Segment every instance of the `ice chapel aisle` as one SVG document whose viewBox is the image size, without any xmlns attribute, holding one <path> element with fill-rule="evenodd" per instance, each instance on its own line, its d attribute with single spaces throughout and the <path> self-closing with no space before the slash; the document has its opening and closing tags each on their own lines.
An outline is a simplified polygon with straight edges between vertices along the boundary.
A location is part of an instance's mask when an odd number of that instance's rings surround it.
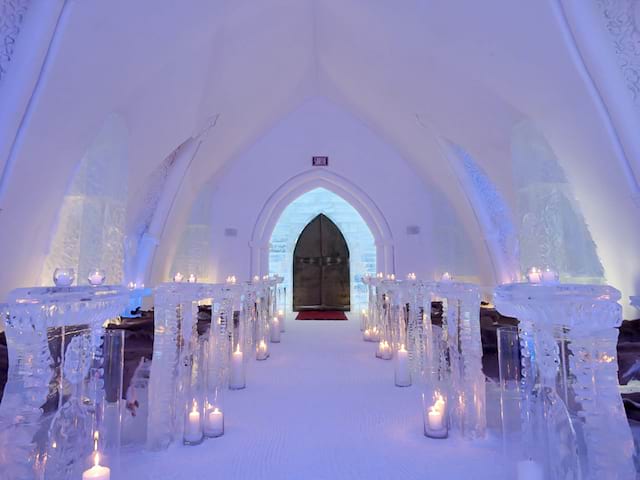
<svg viewBox="0 0 640 480">
<path fill-rule="evenodd" d="M 251 362 L 245 390 L 226 393 L 225 436 L 208 440 L 196 448 L 172 445 L 167 452 L 128 454 L 123 455 L 125 478 L 134 480 L 205 479 L 239 480 L 364 479 L 406 480 L 419 479 L 500 479 L 497 442 L 475 442 L 471 444 L 452 439 L 440 441 L 423 437 L 419 393 L 415 387 L 399 388 L 393 386 L 392 363 L 374 359 L 374 344 L 362 342 L 357 322 L 295 321 L 290 317 L 281 343 L 272 345 L 271 356 L 266 362 Z"/>
</svg>

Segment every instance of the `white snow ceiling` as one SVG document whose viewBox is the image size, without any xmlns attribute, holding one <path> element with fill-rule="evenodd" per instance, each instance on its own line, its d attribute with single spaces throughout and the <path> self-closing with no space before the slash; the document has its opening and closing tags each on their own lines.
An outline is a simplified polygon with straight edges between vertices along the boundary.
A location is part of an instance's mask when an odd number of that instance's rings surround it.
<svg viewBox="0 0 640 480">
<path fill-rule="evenodd" d="M 23 9 L 20 18 L 3 19 L 17 28 L 0 30 L 16 42 L 1 65 L 0 90 L 0 296 L 13 288 L 37 283 L 59 219 L 59 213 L 77 167 L 109 118 L 116 116 L 126 125 L 127 205 L 126 231 L 129 275 L 142 275 L 149 281 L 156 264 L 172 261 L 161 256 L 178 241 L 199 193 L 230 163 L 310 97 L 324 97 L 363 123 L 402 156 L 428 188 L 447 198 L 479 252 L 484 252 L 491 268 L 482 269 L 483 281 L 489 285 L 505 279 L 500 262 L 491 250 L 491 212 L 482 211 L 481 197 L 460 174 L 455 151 L 466 152 L 501 199 L 513 217 L 518 217 L 518 200 L 523 194 L 521 179 L 514 181 L 513 139 L 519 125 L 532 125 L 559 164 L 575 205 L 588 233 L 595 247 L 607 281 L 628 295 L 637 293 L 640 227 L 638 177 L 640 154 L 637 54 L 624 49 L 637 38 L 640 15 L 635 0 L 539 0 L 530 2 L 459 0 L 394 1 L 390 0 L 67 0 L 0 0 L 0 4 Z"/>
</svg>

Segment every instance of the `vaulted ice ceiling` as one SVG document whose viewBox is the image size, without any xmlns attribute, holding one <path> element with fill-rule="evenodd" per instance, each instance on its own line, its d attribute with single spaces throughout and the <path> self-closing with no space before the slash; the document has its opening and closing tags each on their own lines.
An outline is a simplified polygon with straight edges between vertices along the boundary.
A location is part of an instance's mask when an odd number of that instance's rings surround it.
<svg viewBox="0 0 640 480">
<path fill-rule="evenodd" d="M 325 97 L 359 120 L 394 148 L 424 181 L 424 186 L 446 197 L 481 250 L 489 245 L 486 212 L 455 165 L 455 147 L 464 148 L 517 218 L 519 193 L 513 174 L 513 135 L 522 123 L 534 125 L 563 169 L 595 245 L 608 281 L 633 295 L 638 284 L 636 239 L 640 231 L 637 210 L 640 141 L 635 134 L 639 121 L 632 74 L 637 57 L 615 47 L 637 38 L 637 3 L 633 0 L 544 0 L 532 2 L 431 0 L 398 2 L 386 0 L 185 0 L 48 1 L 0 0 L 2 6 L 26 11 L 23 19 L 8 19 L 18 27 L 0 31 L 16 40 L 0 82 L 0 228 L 3 233 L 1 292 L 37 281 L 63 201 L 77 166 L 109 118 L 119 117 L 126 127 L 128 200 L 126 234 L 135 244 L 153 222 L 153 242 L 175 242 L 200 191 L 232 162 L 309 97 Z M 175 180 L 159 181 L 176 163 L 172 151 L 194 149 L 181 164 Z M 486 283 L 505 279 L 494 262 L 493 276 Z"/>
</svg>

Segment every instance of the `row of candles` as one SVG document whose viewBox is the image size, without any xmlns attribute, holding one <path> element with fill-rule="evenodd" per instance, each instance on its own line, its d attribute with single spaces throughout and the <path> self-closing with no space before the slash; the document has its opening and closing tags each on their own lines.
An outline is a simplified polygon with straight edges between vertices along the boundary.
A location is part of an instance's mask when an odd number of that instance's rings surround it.
<svg viewBox="0 0 640 480">
<path fill-rule="evenodd" d="M 204 422 L 202 422 L 202 413 L 197 399 L 192 399 L 190 409 L 185 418 L 184 436 L 183 443 L 187 445 L 199 445 L 205 437 L 210 438 L 221 437 L 224 433 L 224 415 L 220 401 L 212 403 L 205 400 Z M 281 335 L 285 330 L 285 319 L 284 310 L 280 309 L 271 319 L 267 338 L 260 338 L 255 347 L 255 360 L 260 361 L 266 360 L 270 357 L 269 343 L 281 343 Z M 228 389 L 233 390 L 241 390 L 246 388 L 245 357 L 239 341 L 231 355 L 228 380 Z M 215 395 L 218 400 L 220 395 Z"/>
<path fill-rule="evenodd" d="M 388 316 L 393 310 L 390 304 L 386 303 L 385 308 L 376 312 L 376 304 L 371 304 L 371 314 L 377 321 L 369 322 L 369 310 L 365 309 L 361 310 L 361 327 L 364 341 L 378 343 L 375 356 L 380 359 L 389 360 L 394 359 L 394 379 L 396 387 L 407 387 L 412 385 L 412 368 L 409 353 L 400 339 L 409 340 L 405 331 L 398 336 L 389 334 L 387 321 L 402 323 L 401 317 Z M 457 409 L 462 398 L 455 395 L 451 400 L 451 387 L 437 367 L 428 367 L 420 373 L 420 387 L 422 391 L 422 411 L 424 435 L 429 438 L 440 439 L 448 438 L 450 422 L 457 422 L 457 419 L 450 419 L 449 402 Z M 516 462 L 515 472 L 517 480 L 545 480 L 544 469 L 540 463 L 530 458 L 522 458 Z M 559 284 L 558 274 L 550 269 L 541 270 L 533 267 L 527 275 L 527 282 L 534 284 Z M 414 274 L 409 274 L 407 280 L 416 281 Z M 452 281 L 451 275 L 447 274 L 443 282 Z M 387 280 L 394 280 L 392 276 L 387 276 Z M 379 273 L 376 278 L 385 278 Z"/>
</svg>

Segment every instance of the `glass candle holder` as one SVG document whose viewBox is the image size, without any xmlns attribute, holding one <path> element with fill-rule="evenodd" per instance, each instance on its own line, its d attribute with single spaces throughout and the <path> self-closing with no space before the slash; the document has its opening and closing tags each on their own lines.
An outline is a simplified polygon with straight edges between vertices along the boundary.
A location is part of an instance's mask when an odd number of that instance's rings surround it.
<svg viewBox="0 0 640 480">
<path fill-rule="evenodd" d="M 409 356 L 404 344 L 400 344 L 395 353 L 394 373 L 395 385 L 399 387 L 407 387 L 411 385 L 411 378 Z"/>
<path fill-rule="evenodd" d="M 186 409 L 185 416 L 183 443 L 186 445 L 196 445 L 201 444 L 204 438 L 202 416 L 202 405 L 197 399 L 193 398 Z"/>
<path fill-rule="evenodd" d="M 505 326 L 497 329 L 497 343 L 500 392 L 500 416 L 504 458 L 509 462 L 519 454 L 521 431 L 521 397 L 520 386 L 521 374 L 520 345 L 519 341 L 518 328 L 514 326 Z"/>
<path fill-rule="evenodd" d="M 426 383 L 424 392 L 422 395 L 422 405 L 423 417 L 424 435 L 430 438 L 444 439 L 448 437 L 448 422 L 447 395 L 441 383 L 431 381 Z"/>
<path fill-rule="evenodd" d="M 241 345 L 239 342 L 231 355 L 229 383 L 229 388 L 232 390 L 238 390 L 246 388 L 246 380 L 244 358 L 244 354 L 241 349 Z"/>
<path fill-rule="evenodd" d="M 285 316 L 283 308 L 278 310 L 278 314 L 277 316 L 280 323 L 280 329 L 281 333 L 284 333 L 285 331 Z"/>
<path fill-rule="evenodd" d="M 195 338 L 191 338 L 192 349 L 190 375 L 184 386 L 186 391 L 185 394 L 186 401 L 184 407 L 184 417 L 183 444 L 188 445 L 198 445 L 204 440 L 203 425 L 204 408 L 203 377 L 204 367 L 206 359 L 205 355 L 205 351 L 206 344 L 204 340 L 200 341 Z"/>
<path fill-rule="evenodd" d="M 87 279 L 88 283 L 92 286 L 98 286 L 103 285 L 106 279 L 106 274 L 104 270 L 96 268 L 91 271 L 88 275 Z"/>
<path fill-rule="evenodd" d="M 209 438 L 214 438 L 222 436 L 224 433 L 224 398 L 223 394 L 224 390 L 220 385 L 217 385 L 212 388 L 208 388 L 205 406 L 204 429 L 204 435 Z"/>
<path fill-rule="evenodd" d="M 120 472 L 120 456 L 122 429 L 122 414 L 124 405 L 123 394 L 124 350 L 124 330 L 119 329 L 115 330 L 106 329 L 103 335 L 102 358 L 102 368 L 97 371 L 102 375 L 102 384 L 104 388 L 104 396 L 97 409 L 99 413 L 96 420 L 99 436 L 101 464 L 111 469 L 111 474 L 117 476 Z"/>
<path fill-rule="evenodd" d="M 268 344 L 263 338 L 262 340 L 260 340 L 256 346 L 256 360 L 260 361 L 264 361 L 265 360 L 269 357 L 269 353 Z"/>
<path fill-rule="evenodd" d="M 75 280 L 75 272 L 73 268 L 59 268 L 54 269 L 53 277 L 54 285 L 57 287 L 70 287 Z"/>
<path fill-rule="evenodd" d="M 276 315 L 272 318 L 272 322 L 270 328 L 270 339 L 271 343 L 280 343 L 281 339 L 281 327 L 279 319 Z"/>
</svg>

